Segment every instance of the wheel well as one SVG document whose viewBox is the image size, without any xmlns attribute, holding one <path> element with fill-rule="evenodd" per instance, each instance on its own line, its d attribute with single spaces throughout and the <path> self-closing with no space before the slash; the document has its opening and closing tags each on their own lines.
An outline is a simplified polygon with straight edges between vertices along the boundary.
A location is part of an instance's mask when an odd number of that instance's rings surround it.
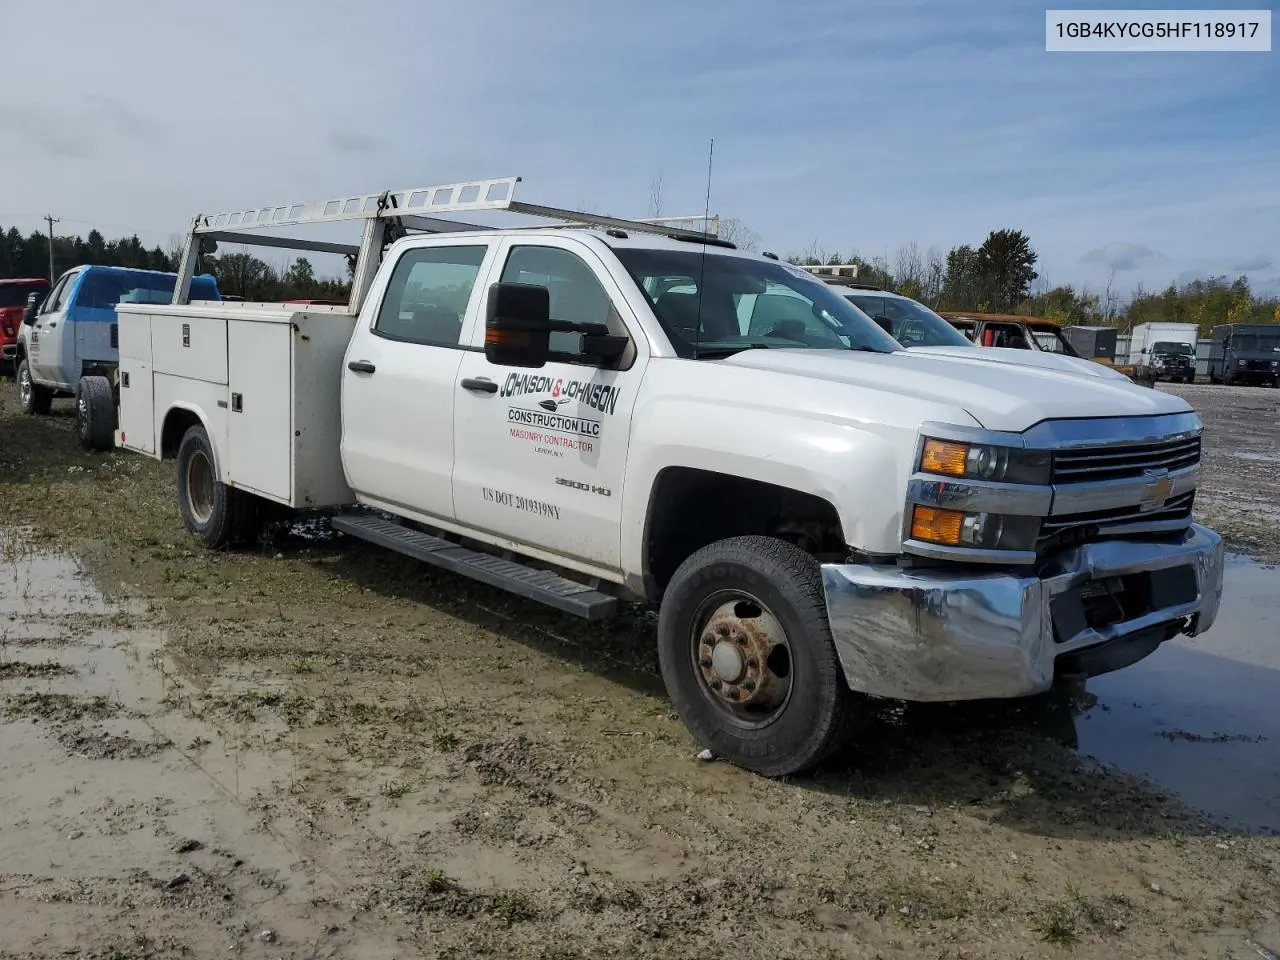
<svg viewBox="0 0 1280 960">
<path fill-rule="evenodd" d="M 654 600 L 660 597 L 679 565 L 694 552 L 711 543 L 730 537 L 755 534 L 779 537 L 815 555 L 830 553 L 843 555 L 847 548 L 837 512 L 831 503 L 815 495 L 772 484 L 691 468 L 670 468 L 659 475 L 651 495 L 646 526 L 645 562 L 646 590 Z"/>
<path fill-rule="evenodd" d="M 166 415 L 161 432 L 160 445 L 162 459 L 172 459 L 177 456 L 178 448 L 184 435 L 190 427 L 203 425 L 197 414 L 190 410 L 178 408 L 170 410 Z"/>
</svg>

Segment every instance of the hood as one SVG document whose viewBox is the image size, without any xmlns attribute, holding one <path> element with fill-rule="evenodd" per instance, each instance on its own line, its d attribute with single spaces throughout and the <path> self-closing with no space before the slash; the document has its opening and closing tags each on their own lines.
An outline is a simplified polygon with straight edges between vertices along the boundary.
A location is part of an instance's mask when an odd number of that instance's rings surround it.
<svg viewBox="0 0 1280 960">
<path fill-rule="evenodd" d="M 904 350 L 888 354 L 836 350 L 782 349 L 745 350 L 717 362 L 856 386 L 883 393 L 889 403 L 894 396 L 907 396 L 963 410 L 987 429 L 1021 432 L 1044 420 L 1130 416 L 1148 416 L 1191 411 L 1191 407 L 1178 396 L 1136 385 L 1124 377 L 1086 376 L 1072 369 L 979 359 L 989 349 L 972 350 L 956 347 L 955 353 L 935 352 L 935 348 Z"/>
<path fill-rule="evenodd" d="M 1034 350 L 998 347 L 930 346 L 910 348 L 912 352 L 951 357 L 976 362 L 1011 364 L 1054 370 L 1105 379 L 1129 381 L 1128 377 L 1111 367 L 1085 358 Z"/>
</svg>

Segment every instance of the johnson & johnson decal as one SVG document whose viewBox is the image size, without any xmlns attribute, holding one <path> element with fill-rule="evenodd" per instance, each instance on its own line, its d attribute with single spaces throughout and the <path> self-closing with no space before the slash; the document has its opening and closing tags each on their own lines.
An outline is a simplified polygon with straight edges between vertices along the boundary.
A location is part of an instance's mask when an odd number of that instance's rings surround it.
<svg viewBox="0 0 1280 960">
<path fill-rule="evenodd" d="M 502 398 L 535 394 L 549 394 L 549 397 L 539 402 L 543 409 L 553 411 L 566 402 L 576 400 L 588 408 L 604 414 L 613 415 L 621 388 L 612 385 L 533 374 L 511 373 L 507 378 L 501 390 Z"/>
</svg>

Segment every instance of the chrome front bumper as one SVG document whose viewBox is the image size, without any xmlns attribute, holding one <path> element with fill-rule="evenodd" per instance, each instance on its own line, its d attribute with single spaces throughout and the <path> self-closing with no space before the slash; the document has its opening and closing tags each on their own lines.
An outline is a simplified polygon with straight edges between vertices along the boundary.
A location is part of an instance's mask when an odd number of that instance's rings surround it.
<svg viewBox="0 0 1280 960">
<path fill-rule="evenodd" d="M 1193 636 L 1206 631 L 1215 620 L 1221 599 L 1224 550 L 1221 538 L 1210 529 L 1194 523 L 1180 543 L 1111 540 L 1063 551 L 1036 573 L 907 569 L 886 565 L 824 565 L 822 569 L 828 614 L 837 651 L 850 688 L 875 696 L 916 701 L 966 700 L 1028 696 L 1051 688 L 1058 658 L 1133 643 L 1129 663 L 1154 650 L 1168 628 L 1190 618 L 1183 631 Z M 1130 596 L 1153 595 L 1153 599 L 1125 620 L 1096 627 L 1088 625 L 1077 591 L 1092 583 L 1122 577 Z M 1160 607 L 1159 594 L 1173 600 Z"/>
</svg>

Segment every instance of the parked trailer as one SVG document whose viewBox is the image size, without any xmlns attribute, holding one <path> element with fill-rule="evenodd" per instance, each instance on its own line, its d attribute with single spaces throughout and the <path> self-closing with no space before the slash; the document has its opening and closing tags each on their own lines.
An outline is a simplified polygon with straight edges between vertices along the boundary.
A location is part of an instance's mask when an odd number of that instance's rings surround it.
<svg viewBox="0 0 1280 960">
<path fill-rule="evenodd" d="M 1211 383 L 1238 384 L 1269 384 L 1273 387 L 1280 386 L 1280 324 L 1225 324 L 1213 327 L 1210 338 L 1209 376 Z"/>
</svg>

